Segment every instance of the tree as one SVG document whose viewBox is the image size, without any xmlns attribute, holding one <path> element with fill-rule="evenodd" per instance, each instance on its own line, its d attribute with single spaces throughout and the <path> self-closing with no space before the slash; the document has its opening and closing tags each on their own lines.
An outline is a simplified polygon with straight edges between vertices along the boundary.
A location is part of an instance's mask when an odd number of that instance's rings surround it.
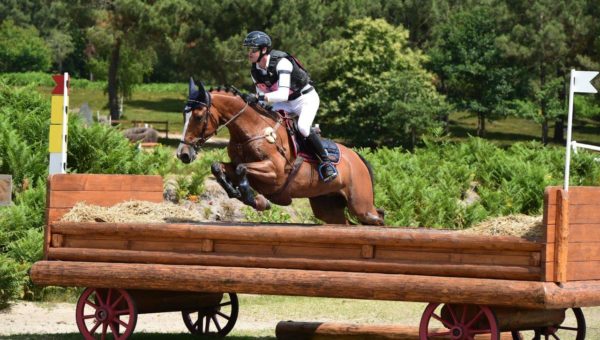
<svg viewBox="0 0 600 340">
<path fill-rule="evenodd" d="M 112 119 L 119 119 L 119 96 L 129 96 L 135 84 L 141 83 L 143 77 L 151 73 L 155 58 L 155 47 L 153 43 L 159 42 L 160 28 L 165 18 L 161 16 L 158 10 L 161 7 L 152 5 L 140 0 L 108 0 L 101 3 L 104 5 L 98 9 L 96 15 L 96 25 L 88 31 L 88 36 L 92 45 L 99 53 L 94 57 L 105 61 L 108 66 L 107 76 L 108 80 L 108 94 L 110 114 Z"/>
<path fill-rule="evenodd" d="M 58 70 L 61 74 L 63 71 L 63 62 L 69 54 L 71 54 L 74 50 L 74 44 L 70 35 L 65 33 L 58 30 L 52 30 L 47 40 L 46 40 L 49 47 L 52 52 L 52 58 L 54 62 L 58 65 Z"/>
<path fill-rule="evenodd" d="M 496 30 L 497 24 L 493 19 L 495 14 L 489 7 L 475 6 L 475 7 L 454 13 L 445 24 L 436 27 L 436 35 L 433 47 L 430 51 L 432 69 L 441 76 L 443 89 L 447 94 L 450 100 L 456 104 L 458 108 L 476 115 L 478 119 L 476 135 L 481 137 L 485 135 L 485 120 L 492 120 L 504 117 L 508 114 L 510 101 L 515 97 L 520 83 L 517 68 L 508 65 L 496 43 L 499 34 Z"/>
<path fill-rule="evenodd" d="M 565 85 L 569 69 L 574 66 L 578 48 L 574 46 L 582 45 L 581 35 L 586 32 L 585 28 L 592 18 L 585 14 L 586 1 L 524 0 L 503 0 L 507 5 L 506 16 L 512 20 L 511 27 L 499 40 L 506 55 L 517 59 L 519 64 L 524 66 L 522 73 L 530 75 L 529 94 L 527 100 L 533 109 L 525 112 L 525 116 L 530 117 L 541 124 L 541 139 L 544 144 L 548 143 L 549 122 L 559 120 L 560 137 L 562 137 L 562 122 L 566 111 L 565 100 Z"/>
<path fill-rule="evenodd" d="M 426 57 L 420 52 L 408 47 L 408 32 L 401 27 L 394 27 L 382 19 L 371 20 L 366 18 L 351 21 L 339 39 L 330 40 L 323 45 L 325 69 L 323 76 L 325 80 L 320 88 L 324 127 L 327 132 L 344 139 L 351 144 L 363 146 L 414 144 L 417 135 L 435 124 L 437 116 L 447 108 L 442 97 L 438 94 L 432 84 L 433 76 L 422 67 Z"/>
<path fill-rule="evenodd" d="M 0 26 L 0 72 L 48 71 L 50 64 L 50 52 L 46 44 L 34 27 L 17 27 L 12 20 L 5 20 Z"/>
</svg>

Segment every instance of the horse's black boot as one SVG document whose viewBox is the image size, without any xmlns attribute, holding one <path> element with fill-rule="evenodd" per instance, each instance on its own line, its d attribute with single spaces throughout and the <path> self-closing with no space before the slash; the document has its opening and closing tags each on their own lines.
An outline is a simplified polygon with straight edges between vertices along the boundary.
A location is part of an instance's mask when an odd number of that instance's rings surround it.
<svg viewBox="0 0 600 340">
<path fill-rule="evenodd" d="M 314 151 L 316 156 L 320 162 L 318 169 L 319 173 L 322 178 L 324 182 L 328 182 L 336 178 L 338 174 L 336 168 L 329 159 L 328 153 L 326 151 L 318 134 L 317 134 L 311 130 L 311 132 L 307 138 Z"/>
<path fill-rule="evenodd" d="M 215 177 L 217 181 L 224 189 L 228 195 L 229 198 L 236 198 L 240 199 L 241 195 L 240 191 L 233 187 L 231 183 L 223 172 L 220 163 L 215 162 L 211 166 L 211 172 Z"/>
</svg>

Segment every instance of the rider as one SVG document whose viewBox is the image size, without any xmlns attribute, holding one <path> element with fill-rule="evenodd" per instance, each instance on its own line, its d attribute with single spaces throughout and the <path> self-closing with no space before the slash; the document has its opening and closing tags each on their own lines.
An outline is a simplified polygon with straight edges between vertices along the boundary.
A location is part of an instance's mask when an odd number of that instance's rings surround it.
<svg viewBox="0 0 600 340">
<path fill-rule="evenodd" d="M 318 134 L 311 130 L 311 126 L 318 110 L 320 102 L 319 96 L 311 83 L 308 72 L 299 64 L 295 58 L 285 52 L 271 49 L 271 39 L 266 33 L 259 31 L 251 31 L 243 41 L 243 46 L 247 48 L 248 61 L 252 64 L 251 69 L 251 75 L 255 85 L 258 99 L 273 106 L 273 110 L 282 110 L 298 115 L 297 127 L 300 133 L 308 140 L 320 162 L 319 170 L 325 183 L 337 177 L 337 170 L 331 162 Z"/>
</svg>

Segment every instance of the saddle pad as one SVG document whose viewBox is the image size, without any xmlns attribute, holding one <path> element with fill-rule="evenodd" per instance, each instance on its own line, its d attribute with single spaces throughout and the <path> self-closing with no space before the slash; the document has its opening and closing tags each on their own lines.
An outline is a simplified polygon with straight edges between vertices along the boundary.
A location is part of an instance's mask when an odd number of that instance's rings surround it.
<svg viewBox="0 0 600 340">
<path fill-rule="evenodd" d="M 322 143 L 324 147 L 328 151 L 329 160 L 334 164 L 338 164 L 340 159 L 340 152 L 339 148 L 335 142 L 331 140 L 327 139 L 322 139 Z M 299 143 L 299 148 L 298 155 L 304 158 L 306 162 L 317 163 L 319 159 L 317 159 L 312 151 L 311 146 L 306 143 Z"/>
</svg>

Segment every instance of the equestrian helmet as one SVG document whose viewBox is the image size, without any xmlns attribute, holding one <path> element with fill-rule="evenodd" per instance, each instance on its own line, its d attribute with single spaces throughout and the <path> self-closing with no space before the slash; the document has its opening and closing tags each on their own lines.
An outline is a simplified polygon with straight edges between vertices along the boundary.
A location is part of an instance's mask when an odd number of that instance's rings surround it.
<svg viewBox="0 0 600 340">
<path fill-rule="evenodd" d="M 243 42 L 243 47 L 257 47 L 259 48 L 266 47 L 270 50 L 272 42 L 270 36 L 265 33 L 261 31 L 251 31 L 246 37 Z"/>
</svg>

